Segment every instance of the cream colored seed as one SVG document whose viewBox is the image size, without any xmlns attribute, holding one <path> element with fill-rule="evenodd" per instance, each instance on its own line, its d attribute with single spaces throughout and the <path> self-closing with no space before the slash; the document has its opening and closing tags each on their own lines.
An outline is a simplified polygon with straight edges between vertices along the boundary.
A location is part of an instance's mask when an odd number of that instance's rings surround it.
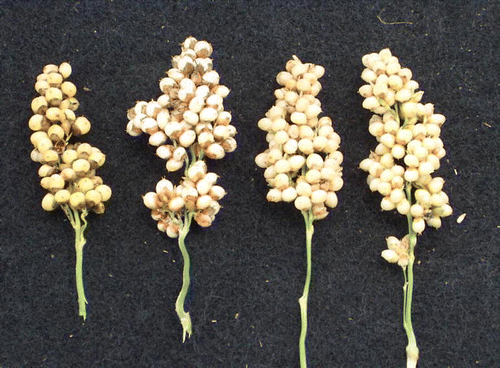
<svg viewBox="0 0 500 368">
<path fill-rule="evenodd" d="M 404 198 L 405 200 L 405 194 L 403 190 L 401 189 L 396 189 L 392 190 L 389 196 L 390 196 L 390 200 L 394 203 L 400 203 Z"/>
<path fill-rule="evenodd" d="M 36 132 L 42 130 L 45 124 L 44 121 L 44 116 L 39 114 L 34 114 L 29 120 L 28 125 L 30 129 Z"/>
<path fill-rule="evenodd" d="M 105 163 L 106 157 L 102 152 L 93 152 L 88 158 L 88 160 L 91 165 L 91 167 L 100 167 Z"/>
<path fill-rule="evenodd" d="M 312 206 L 312 204 L 310 198 L 305 196 L 300 196 L 295 199 L 294 204 L 297 209 L 301 211 L 305 211 L 309 210 Z"/>
<path fill-rule="evenodd" d="M 316 190 L 311 193 L 311 202 L 314 204 L 324 203 L 326 201 L 327 197 L 327 192 L 323 190 L 319 189 L 321 190 Z"/>
<path fill-rule="evenodd" d="M 65 182 L 63 178 L 59 174 L 55 174 L 50 177 L 50 182 L 49 186 L 51 191 L 55 192 L 59 190 L 64 188 L 65 184 Z"/>
<path fill-rule="evenodd" d="M 62 157 L 62 161 L 66 164 L 72 164 L 77 158 L 78 160 L 78 152 L 75 150 L 71 149 L 67 149 L 63 152 Z"/>
<path fill-rule="evenodd" d="M 75 85 L 72 82 L 66 81 L 61 84 L 61 90 L 62 94 L 68 97 L 73 97 L 76 95 L 77 89 Z"/>
<path fill-rule="evenodd" d="M 209 158 L 216 159 L 220 159 L 224 157 L 225 155 L 225 151 L 221 146 L 220 144 L 216 143 L 212 143 L 205 151 L 205 152 Z"/>
<path fill-rule="evenodd" d="M 415 197 L 418 202 L 423 205 L 430 205 L 431 201 L 431 195 L 427 190 L 423 189 L 417 189 L 415 192 Z"/>
<path fill-rule="evenodd" d="M 169 210 L 174 212 L 178 212 L 183 208 L 185 204 L 184 199 L 181 198 L 183 197 L 174 197 L 176 198 L 172 198 L 168 203 L 168 208 Z"/>
<path fill-rule="evenodd" d="M 339 176 L 335 176 L 337 177 L 333 178 L 330 184 L 330 190 L 337 191 L 341 189 L 343 185 L 343 179 Z"/>
<path fill-rule="evenodd" d="M 419 173 L 417 169 L 412 168 L 406 170 L 404 176 L 405 180 L 409 182 L 413 182 L 417 181 L 419 177 Z"/>
<path fill-rule="evenodd" d="M 46 89 L 45 96 L 45 98 L 50 106 L 59 106 L 63 99 L 63 94 L 62 92 L 59 88 L 53 87 Z"/>
<path fill-rule="evenodd" d="M 266 117 L 267 118 L 264 118 L 260 119 L 258 123 L 258 127 L 262 130 L 266 131 L 270 131 L 272 126 L 272 120 Z"/>
<path fill-rule="evenodd" d="M 362 107 L 368 110 L 372 110 L 376 109 L 380 107 L 380 105 L 376 97 L 372 96 L 365 99 L 362 104 Z"/>
<path fill-rule="evenodd" d="M 43 164 L 39 169 L 38 171 L 38 175 L 41 177 L 46 177 L 52 175 L 56 170 L 57 169 L 53 166 L 47 164 Z"/>
<path fill-rule="evenodd" d="M 54 196 L 54 198 L 57 204 L 59 205 L 63 205 L 65 204 L 69 201 L 71 194 L 68 190 L 64 189 L 57 191 Z"/>
<path fill-rule="evenodd" d="M 69 205 L 74 209 L 81 209 L 85 208 L 85 197 L 84 193 L 80 192 L 76 192 L 71 194 L 69 201 Z"/>
<path fill-rule="evenodd" d="M 275 188 L 273 188 L 269 190 L 266 196 L 266 199 L 270 202 L 277 202 L 281 201 L 281 191 Z"/>
<path fill-rule="evenodd" d="M 56 209 L 58 205 L 53 194 L 51 193 L 47 193 L 42 200 L 42 208 L 46 211 L 52 211 Z"/>
<path fill-rule="evenodd" d="M 390 183 L 384 182 L 381 181 L 378 185 L 377 189 L 380 194 L 384 196 L 388 196 L 390 195 L 392 191 L 392 187 Z"/>
<path fill-rule="evenodd" d="M 288 160 L 284 159 L 280 159 L 275 163 L 275 167 L 276 173 L 280 174 L 281 173 L 286 173 L 290 171 L 291 170 L 291 166 Z"/>
<path fill-rule="evenodd" d="M 303 125 L 307 124 L 307 118 L 305 114 L 301 112 L 296 111 L 291 114 L 290 119 L 292 122 L 298 125 Z"/>
<path fill-rule="evenodd" d="M 314 152 L 314 147 L 313 142 L 309 139 L 300 139 L 299 143 L 298 141 L 298 146 L 299 150 L 303 152 L 304 154 L 308 155 Z"/>
<path fill-rule="evenodd" d="M 404 157 L 406 152 L 404 146 L 397 144 L 393 146 L 391 150 L 391 154 L 397 159 L 400 159 Z"/>
<path fill-rule="evenodd" d="M 273 186 L 278 189 L 281 190 L 283 190 L 290 186 L 290 179 L 288 175 L 284 173 L 278 173 L 275 178 L 273 182 Z"/>
<path fill-rule="evenodd" d="M 184 161 L 182 160 L 178 160 L 173 157 L 172 157 L 166 161 L 166 167 L 167 171 L 172 172 L 178 171 L 179 170 L 183 167 L 184 163 Z"/>
<path fill-rule="evenodd" d="M 437 207 L 443 206 L 447 201 L 445 197 L 440 194 L 444 192 L 439 192 L 441 193 L 432 194 L 430 199 L 431 203 L 432 206 Z"/>
<path fill-rule="evenodd" d="M 273 120 L 271 126 L 271 131 L 277 133 L 277 132 L 286 130 L 288 126 L 288 124 L 285 119 L 281 118 L 276 118 L 278 119 Z"/>
<path fill-rule="evenodd" d="M 81 143 L 83 144 L 79 144 L 76 148 L 76 152 L 78 153 L 79 158 L 88 158 L 89 156 L 93 151 L 93 150 L 92 146 L 88 143 Z"/>
<path fill-rule="evenodd" d="M 33 149 L 30 153 L 30 157 L 32 161 L 37 162 L 41 162 L 39 161 L 43 160 L 43 156 L 37 149 Z"/>
<path fill-rule="evenodd" d="M 389 198 L 385 197 L 381 200 L 381 205 L 380 205 L 382 210 L 386 211 L 390 211 L 394 209 L 395 209 L 396 206 Z"/>
<path fill-rule="evenodd" d="M 387 133 L 396 134 L 399 128 L 399 123 L 392 118 L 392 116 L 390 116 L 390 118 L 388 120 L 384 121 L 384 131 Z"/>
<path fill-rule="evenodd" d="M 68 167 L 66 167 L 61 171 L 61 175 L 65 181 L 72 181 L 76 178 L 76 174 L 72 168 Z"/>
<path fill-rule="evenodd" d="M 36 82 L 34 87 L 37 92 L 42 95 L 44 95 L 47 89 L 51 87 L 50 86 L 49 83 L 45 80 L 40 80 Z"/>
<path fill-rule="evenodd" d="M 412 225 L 413 230 L 417 233 L 420 234 L 424 231 L 425 227 L 425 222 L 423 218 L 414 218 Z"/>
<path fill-rule="evenodd" d="M 308 168 L 313 169 L 320 170 L 323 166 L 324 163 L 322 157 L 318 154 L 314 153 L 307 156 L 306 163 L 308 167 Z"/>
<path fill-rule="evenodd" d="M 288 154 L 292 155 L 293 154 L 297 151 L 298 147 L 298 142 L 294 139 L 289 139 L 283 146 L 283 151 Z M 288 138 L 290 138 L 289 136 Z M 288 134 L 287 135 L 288 137 Z"/>
<path fill-rule="evenodd" d="M 85 200 L 87 205 L 91 207 L 97 206 L 101 201 L 102 200 L 101 195 L 98 191 L 94 190 L 90 190 L 85 193 Z"/>
<path fill-rule="evenodd" d="M 57 65 L 53 64 L 48 64 L 43 67 L 43 73 L 47 75 L 47 74 L 55 72 L 58 72 L 58 68 Z"/>
<path fill-rule="evenodd" d="M 53 144 L 51 140 L 48 138 L 42 138 L 37 142 L 36 147 L 40 153 L 44 154 L 44 153 L 53 148 Z"/>
<path fill-rule="evenodd" d="M 186 130 L 179 138 L 179 142 L 181 146 L 186 147 L 186 148 L 191 146 L 195 141 L 197 137 L 197 136 L 194 130 Z"/>
<path fill-rule="evenodd" d="M 385 153 L 381 158 L 380 160 L 380 164 L 385 168 L 392 168 L 394 165 L 394 158 L 391 153 Z"/>
<path fill-rule="evenodd" d="M 312 193 L 312 188 L 310 184 L 306 182 L 302 181 L 297 183 L 296 188 L 297 193 L 299 196 L 303 196 L 310 197 Z"/>
<path fill-rule="evenodd" d="M 90 170 L 90 164 L 87 160 L 83 159 L 76 159 L 72 164 L 72 168 L 78 176 L 84 174 Z"/>
<path fill-rule="evenodd" d="M 424 215 L 424 208 L 419 204 L 415 204 L 411 206 L 410 211 L 411 215 L 414 217 L 423 217 Z"/>
<path fill-rule="evenodd" d="M 94 189 L 94 184 L 91 178 L 85 177 L 77 181 L 76 186 L 77 190 L 83 193 L 85 193 L 90 190 Z"/>
<path fill-rule="evenodd" d="M 202 210 L 210 207 L 213 201 L 213 199 L 208 195 L 202 195 L 204 196 L 200 196 L 196 201 L 196 208 L 200 210 Z"/>
<path fill-rule="evenodd" d="M 41 161 L 49 165 L 55 165 L 59 160 L 59 156 L 57 152 L 53 150 L 48 150 L 44 153 L 43 154 L 42 159 Z"/>
<path fill-rule="evenodd" d="M 297 197 L 297 193 L 296 189 L 292 187 L 288 187 L 282 191 L 282 200 L 285 202 L 290 202 L 294 201 Z"/>
<path fill-rule="evenodd" d="M 431 194 L 433 194 L 441 192 L 444 184 L 444 179 L 440 177 L 437 177 L 432 179 L 428 186 L 428 189 Z"/>
<path fill-rule="evenodd" d="M 213 198 L 212 199 L 217 201 L 221 199 L 225 196 L 226 192 L 221 186 L 215 185 L 210 189 L 209 195 Z"/>
<path fill-rule="evenodd" d="M 46 120 L 47 119 L 52 122 L 59 122 L 61 117 L 61 110 L 57 107 L 49 107 L 45 113 Z"/>
<path fill-rule="evenodd" d="M 196 185 L 196 189 L 200 195 L 204 195 L 209 193 L 213 185 L 213 183 L 205 177 L 205 178 L 198 181 Z"/>
<path fill-rule="evenodd" d="M 152 210 L 153 210 L 157 209 L 160 203 L 159 200 L 157 193 L 153 192 L 147 192 L 143 197 L 143 202 L 146 207 Z"/>
<path fill-rule="evenodd" d="M 313 184 L 319 183 L 319 182 L 321 179 L 321 172 L 317 170 L 313 169 L 310 169 L 306 174 L 305 178 L 308 183 Z"/>
<path fill-rule="evenodd" d="M 47 78 L 48 83 L 53 87 L 60 87 L 63 81 L 63 76 L 59 73 L 56 71 L 48 73 Z"/>
<path fill-rule="evenodd" d="M 397 204 L 396 208 L 399 213 L 403 215 L 407 215 L 409 213 L 410 209 L 410 204 L 408 200 L 407 199 L 403 199 Z"/>
<path fill-rule="evenodd" d="M 73 111 L 76 111 L 80 105 L 80 104 L 77 99 L 73 97 L 66 98 L 68 99 L 63 100 L 59 106 L 60 109 L 62 110 L 69 109 Z"/>
<path fill-rule="evenodd" d="M 58 71 L 62 76 L 65 80 L 66 79 L 71 75 L 72 71 L 72 69 L 69 63 L 68 62 L 65 62 L 61 63 L 58 69 Z"/>
<path fill-rule="evenodd" d="M 35 114 L 39 114 L 43 115 L 47 109 L 48 108 L 48 104 L 47 99 L 43 96 L 38 96 L 32 100 L 31 106 L 32 110 Z"/>
<path fill-rule="evenodd" d="M 328 191 L 327 196 L 325 203 L 329 208 L 334 208 L 337 206 L 338 202 L 338 198 L 335 192 L 329 192 Z"/>
<path fill-rule="evenodd" d="M 290 157 L 289 156 L 288 160 L 290 164 L 291 170 L 296 171 L 300 170 L 305 164 L 306 163 L 306 159 L 301 155 L 294 155 Z"/>
<path fill-rule="evenodd" d="M 90 121 L 86 118 L 82 116 L 77 118 L 72 126 L 72 130 L 74 135 L 78 136 L 86 134 L 90 131 L 91 125 Z"/>
<path fill-rule="evenodd" d="M 420 163 L 418 157 L 414 155 L 408 154 L 407 154 L 404 159 L 405 164 L 410 167 L 418 167 Z"/>
<path fill-rule="evenodd" d="M 257 155 L 255 159 L 256 164 L 261 168 L 266 168 L 269 166 L 268 155 L 268 154 L 264 152 Z"/>
<path fill-rule="evenodd" d="M 63 129 L 60 125 L 54 124 L 48 129 L 47 133 L 49 137 L 53 142 L 57 142 L 64 139 L 65 133 Z"/>
</svg>

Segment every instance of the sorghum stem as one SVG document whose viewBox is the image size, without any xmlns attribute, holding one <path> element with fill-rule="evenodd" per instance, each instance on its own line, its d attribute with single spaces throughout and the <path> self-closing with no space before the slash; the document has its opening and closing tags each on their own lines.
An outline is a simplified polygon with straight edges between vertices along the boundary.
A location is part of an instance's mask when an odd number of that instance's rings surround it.
<svg viewBox="0 0 500 368">
<path fill-rule="evenodd" d="M 412 305 L 413 283 L 413 268 L 415 257 L 414 250 L 417 240 L 417 235 L 413 229 L 412 225 L 413 221 L 413 218 L 410 212 L 407 214 L 409 237 L 409 260 L 407 270 L 404 270 L 405 276 L 405 285 L 403 289 L 404 293 L 404 301 L 403 322 L 406 332 L 408 340 L 408 344 L 406 349 L 407 355 L 407 368 L 415 368 L 417 364 L 419 351 L 416 342 L 416 340 L 412 325 Z M 406 196 L 411 205 L 412 204 L 411 191 L 412 188 L 411 183 L 407 183 L 406 188 Z"/>
<path fill-rule="evenodd" d="M 305 343 L 307 334 L 307 308 L 312 266 L 312 238 L 314 231 L 313 221 L 314 217 L 310 211 L 306 212 L 303 212 L 306 230 L 306 242 L 307 264 L 306 278 L 304 287 L 303 294 L 299 299 L 299 303 L 301 311 L 301 330 L 299 342 L 300 368 L 307 368 L 306 349 Z"/>
<path fill-rule="evenodd" d="M 185 245 L 185 238 L 189 231 L 193 213 L 191 212 L 186 212 L 183 224 L 179 234 L 178 245 L 183 257 L 183 283 L 175 304 L 175 308 L 181 322 L 183 329 L 183 342 L 185 342 L 186 336 L 189 337 L 192 333 L 192 325 L 189 313 L 184 310 L 184 304 L 187 293 L 189 289 L 190 281 L 190 261 L 189 254 Z"/>
<path fill-rule="evenodd" d="M 85 291 L 83 281 L 83 249 L 86 242 L 84 235 L 87 226 L 87 222 L 85 218 L 88 212 L 84 211 L 80 215 L 79 211 L 71 208 L 66 205 L 63 208 L 75 231 L 75 248 L 76 254 L 75 277 L 78 298 L 79 314 L 85 321 L 86 317 L 86 307 L 87 301 L 85 295 Z"/>
</svg>

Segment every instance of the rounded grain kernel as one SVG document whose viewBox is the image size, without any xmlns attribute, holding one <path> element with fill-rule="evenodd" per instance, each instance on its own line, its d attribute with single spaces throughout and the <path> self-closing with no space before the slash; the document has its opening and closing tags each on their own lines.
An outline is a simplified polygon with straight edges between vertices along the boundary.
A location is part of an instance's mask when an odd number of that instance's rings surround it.
<svg viewBox="0 0 500 368">
<path fill-rule="evenodd" d="M 76 159 L 72 164 L 72 168 L 78 176 L 84 174 L 90 170 L 90 163 L 85 159 Z"/>
<path fill-rule="evenodd" d="M 81 116 L 76 118 L 74 123 L 72 126 L 72 130 L 74 135 L 78 136 L 86 134 L 90 131 L 91 125 L 90 121 L 85 117 Z"/>
<path fill-rule="evenodd" d="M 424 231 L 425 227 L 425 222 L 423 218 L 414 218 L 413 220 L 412 227 L 413 231 L 414 231 L 419 234 L 420 234 Z"/>
<path fill-rule="evenodd" d="M 295 199 L 294 204 L 297 209 L 301 211 L 306 211 L 310 209 L 311 209 L 312 205 L 310 198 L 305 196 L 300 196 Z"/>
<path fill-rule="evenodd" d="M 273 188 L 269 190 L 266 196 L 266 199 L 270 202 L 277 202 L 281 201 L 282 194 L 281 196 L 281 191 L 275 188 Z"/>
<path fill-rule="evenodd" d="M 80 192 L 75 192 L 70 195 L 69 202 L 70 207 L 77 210 L 85 208 L 86 203 L 85 201 L 85 197 L 84 193 Z"/>
<path fill-rule="evenodd" d="M 285 202 L 290 202 L 294 201 L 297 197 L 297 193 L 296 189 L 292 187 L 287 187 L 289 188 L 284 189 L 281 194 L 282 196 L 282 200 Z"/>
<path fill-rule="evenodd" d="M 42 200 L 42 204 L 41 202 L 42 208 L 46 211 L 52 211 L 56 209 L 58 205 L 55 199 L 55 196 L 51 193 L 47 193 Z"/>
<path fill-rule="evenodd" d="M 47 99 L 43 96 L 38 96 L 32 100 L 31 105 L 32 110 L 35 114 L 39 114 L 43 115 L 47 109 L 48 108 L 48 104 Z"/>
</svg>

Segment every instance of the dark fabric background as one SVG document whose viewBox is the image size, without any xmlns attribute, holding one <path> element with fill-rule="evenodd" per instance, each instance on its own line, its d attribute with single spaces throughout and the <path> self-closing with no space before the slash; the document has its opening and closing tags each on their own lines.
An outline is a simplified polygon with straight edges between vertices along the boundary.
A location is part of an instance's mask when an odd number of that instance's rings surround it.
<svg viewBox="0 0 500 368">
<path fill-rule="evenodd" d="M 407 231 L 403 216 L 380 212 L 380 196 L 370 192 L 358 164 L 377 144 L 367 131 L 369 113 L 361 108 L 361 56 L 388 47 L 411 69 L 425 94 L 423 98 L 448 118 L 441 133 L 448 153 L 438 173 L 446 179 L 445 190 L 455 211 L 438 231 L 428 229 L 418 240 L 414 295 L 414 326 L 421 355 L 419 367 L 500 367 L 500 222 L 499 203 L 500 1 L 117 1 L 0 1 L 0 179 L 0 367 L 216 367 L 269 368 L 298 366 L 299 305 L 305 274 L 304 226 L 302 217 L 291 205 L 266 203 L 264 173 L 254 165 L 254 156 L 266 148 L 265 135 L 256 124 L 274 102 L 275 77 L 292 55 L 326 67 L 320 99 L 342 140 L 345 187 L 339 192 L 340 205 L 328 218 L 317 223 L 313 241 L 313 273 L 309 311 L 308 358 L 311 367 L 404 367 L 406 338 L 402 325 L 402 271 L 379 257 L 388 235 L 403 236 Z M 170 57 L 180 53 L 180 44 L 189 34 L 214 44 L 214 66 L 232 92 L 224 101 L 238 130 L 238 149 L 223 160 L 210 163 L 228 194 L 213 226 L 205 231 L 194 225 L 186 241 L 192 257 L 192 288 L 188 300 L 195 331 L 188 343 L 181 344 L 181 328 L 173 307 L 181 282 L 182 259 L 176 243 L 158 231 L 141 199 L 165 173 L 164 165 L 144 139 L 126 136 L 126 112 L 135 102 L 159 97 L 158 81 L 170 67 Z M 94 125 L 84 140 L 104 150 L 108 160 L 99 173 L 115 192 L 105 215 L 89 217 L 84 269 L 89 315 L 84 324 L 78 316 L 74 283 L 73 230 L 61 211 L 46 214 L 39 205 L 44 194 L 37 176 L 38 165 L 30 160 L 30 102 L 36 95 L 33 83 L 45 64 L 70 60 L 81 106 L 77 113 L 86 115 Z M 455 220 L 463 213 L 468 214 L 460 225 Z"/>
</svg>

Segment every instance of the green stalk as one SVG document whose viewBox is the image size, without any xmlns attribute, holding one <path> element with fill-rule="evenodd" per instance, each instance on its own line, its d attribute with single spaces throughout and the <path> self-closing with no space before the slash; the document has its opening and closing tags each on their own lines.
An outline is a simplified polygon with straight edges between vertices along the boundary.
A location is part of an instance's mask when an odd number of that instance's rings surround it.
<svg viewBox="0 0 500 368">
<path fill-rule="evenodd" d="M 190 259 L 189 254 L 185 245 L 185 238 L 189 231 L 193 214 L 192 212 L 186 212 L 185 215 L 183 224 L 179 234 L 178 245 L 183 257 L 183 283 L 175 304 L 175 308 L 183 328 L 183 342 L 185 342 L 186 336 L 189 337 L 192 333 L 192 325 L 189 313 L 184 310 L 185 299 L 189 289 L 190 281 Z"/>
<path fill-rule="evenodd" d="M 417 235 L 413 229 L 412 225 L 413 221 L 413 218 L 410 212 L 407 214 L 409 237 L 409 260 L 407 270 L 403 269 L 405 277 L 405 284 L 403 288 L 404 294 L 404 300 L 403 323 L 408 339 L 408 344 L 406 348 L 407 356 L 407 368 L 415 368 L 418 360 L 419 350 L 417 346 L 412 324 L 412 305 L 413 283 L 413 267 L 415 259 L 414 250 L 417 240 Z M 411 183 L 407 183 L 406 188 L 406 196 L 411 205 L 412 201 L 411 191 L 412 187 Z"/>
<path fill-rule="evenodd" d="M 85 322 L 86 316 L 86 307 L 87 301 L 85 295 L 85 291 L 83 281 L 83 250 L 86 240 L 84 234 L 88 224 L 86 220 L 87 213 L 86 209 L 80 214 L 78 210 L 73 209 L 66 205 L 62 207 L 71 224 L 75 231 L 75 247 L 76 255 L 75 276 L 78 299 L 79 310 L 79 314 Z"/>
<path fill-rule="evenodd" d="M 311 278 L 312 264 L 312 239 L 314 231 L 313 220 L 314 222 L 314 217 L 311 211 L 303 212 L 306 230 L 306 242 L 307 264 L 306 278 L 304 287 L 303 294 L 299 299 L 299 303 L 301 312 L 301 329 L 299 341 L 300 368 L 307 368 L 306 349 L 305 345 L 307 333 L 307 308 L 309 291 Z"/>
</svg>

